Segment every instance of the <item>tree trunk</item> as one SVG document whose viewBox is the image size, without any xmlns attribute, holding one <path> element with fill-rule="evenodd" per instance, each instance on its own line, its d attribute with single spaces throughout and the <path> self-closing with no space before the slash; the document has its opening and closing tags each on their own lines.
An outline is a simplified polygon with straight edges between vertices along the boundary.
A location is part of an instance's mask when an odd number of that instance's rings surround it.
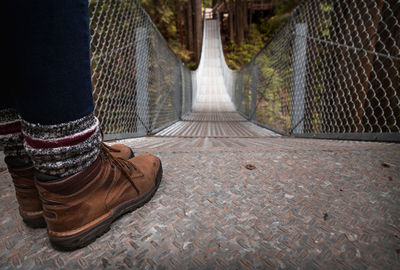
<svg viewBox="0 0 400 270">
<path fill-rule="evenodd" d="M 244 32 L 243 17 L 242 0 L 236 0 L 235 5 L 235 22 L 236 38 L 235 40 L 238 45 L 240 45 L 244 38 Z"/>
<path fill-rule="evenodd" d="M 248 30 L 248 2 L 247 0 L 243 0 L 242 2 L 242 6 L 243 10 L 242 11 L 243 15 L 242 17 L 242 21 L 244 28 L 244 32 L 247 32 Z"/>
<path fill-rule="evenodd" d="M 248 28 L 248 34 L 250 37 L 252 30 L 252 22 L 253 10 L 251 9 L 249 9 L 249 13 Z"/>
<path fill-rule="evenodd" d="M 235 38 L 234 25 L 234 4 L 233 0 L 230 0 L 228 4 L 229 16 L 229 35 L 231 43 L 233 43 Z"/>
<path fill-rule="evenodd" d="M 194 37 L 194 47 L 196 60 L 199 61 L 201 52 L 202 34 L 202 23 L 201 4 L 201 0 L 192 0 L 193 15 Z"/>
<path fill-rule="evenodd" d="M 175 17 L 176 21 L 175 21 L 177 33 L 178 33 L 180 42 L 182 47 L 184 47 L 185 43 L 184 36 L 184 20 L 183 16 L 184 8 L 181 2 L 177 0 L 176 0 L 175 4 L 175 8 L 176 12 L 175 13 Z"/>
<path fill-rule="evenodd" d="M 189 1 L 187 1 L 187 28 L 186 26 L 187 32 L 187 49 L 194 52 L 194 31 L 193 27 L 192 4 L 191 0 Z"/>
<path fill-rule="evenodd" d="M 344 47 L 337 50 L 339 55 L 344 55 L 348 56 L 345 60 L 338 63 L 336 74 L 343 74 L 337 89 L 346 89 L 346 94 L 341 96 L 336 107 L 339 108 L 343 107 L 340 117 L 340 120 L 345 123 L 349 123 L 347 129 L 339 132 L 362 132 L 364 129 L 364 113 L 368 109 L 366 105 L 366 94 L 370 86 L 372 64 L 374 60 L 374 54 L 365 55 L 364 51 L 350 51 Z M 374 51 L 377 39 L 377 30 L 381 16 L 381 12 L 384 2 L 383 0 L 378 0 L 374 3 L 367 4 L 368 13 L 365 13 L 361 19 L 368 22 L 366 29 L 362 24 L 358 25 L 353 23 L 352 14 L 356 14 L 364 5 L 361 0 L 357 0 L 356 3 L 348 8 L 347 13 L 343 14 L 344 18 L 339 29 L 348 29 L 353 33 L 364 33 L 360 38 L 356 39 L 349 35 L 345 35 L 338 41 L 343 44 L 350 44 L 354 41 L 356 47 L 362 47 L 369 51 Z"/>
<path fill-rule="evenodd" d="M 369 80 L 371 84 L 366 95 L 372 110 L 366 108 L 365 112 L 366 116 L 363 123 L 365 127 L 373 123 L 372 128 L 369 132 L 399 132 L 398 125 L 400 122 L 400 108 L 397 97 L 400 95 L 400 77 L 398 72 L 400 69 L 400 60 L 390 58 L 375 56 L 372 62 L 373 65 Z M 399 53 L 395 46 L 400 47 L 400 29 L 395 27 L 391 28 L 389 34 L 387 26 L 389 21 L 393 21 L 394 17 L 398 21 L 400 21 L 400 13 L 398 12 L 393 14 L 393 17 L 385 16 L 379 16 L 380 20 L 377 24 L 377 32 L 380 40 L 377 42 L 375 37 L 370 41 L 375 43 L 375 52 L 394 56 Z M 384 14 L 384 10 L 395 10 L 399 2 L 395 0 L 385 1 L 381 9 L 381 3 L 377 1 L 377 7 L 381 10 L 380 14 Z"/>
</svg>

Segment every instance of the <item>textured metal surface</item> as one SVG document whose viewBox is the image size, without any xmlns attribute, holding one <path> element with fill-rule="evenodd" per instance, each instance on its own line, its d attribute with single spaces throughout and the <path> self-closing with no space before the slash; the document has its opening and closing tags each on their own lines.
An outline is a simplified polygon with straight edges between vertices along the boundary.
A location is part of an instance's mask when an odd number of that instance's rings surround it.
<svg viewBox="0 0 400 270">
<path fill-rule="evenodd" d="M 220 112 L 218 113 L 197 113 L 189 114 L 183 118 L 187 120 L 180 121 L 155 134 L 155 136 L 191 137 L 226 137 L 230 138 L 239 137 L 260 137 L 281 136 L 273 132 L 244 120 L 237 112 L 226 113 Z"/>
<path fill-rule="evenodd" d="M 390 133 L 395 140 L 400 142 L 400 0 L 390 0 L 364 1 L 363 0 L 335 1 L 305 0 L 297 7 L 287 23 L 250 62 L 237 75 L 236 89 L 233 96 L 236 106 L 247 118 L 283 131 L 287 134 L 294 133 L 298 135 L 305 134 L 326 137 L 336 138 L 338 133 L 359 134 L 358 139 L 368 139 L 367 133 L 375 133 L 378 140 L 387 138 Z"/>
<path fill-rule="evenodd" d="M 0 198 L 0 269 L 7 269 L 91 269 L 95 268 L 118 269 L 353 269 L 398 269 L 400 265 L 400 145 L 307 139 L 269 138 L 252 139 L 238 138 L 181 138 L 150 137 L 122 141 L 136 148 L 136 152 L 149 151 L 161 157 L 165 171 L 162 184 L 152 201 L 140 209 L 121 218 L 113 224 L 111 230 L 86 248 L 72 252 L 57 252 L 51 248 L 44 229 L 33 230 L 26 227 L 19 216 L 9 175 L 5 172 L 0 173 L 0 187 L 2 191 Z M 249 164 L 254 165 L 255 170 L 249 170 L 244 167 Z"/>
<path fill-rule="evenodd" d="M 231 100 L 229 93 L 224 81 L 224 77 L 223 66 L 221 62 L 224 58 L 221 48 L 221 42 L 219 33 L 218 20 L 204 20 L 204 31 L 202 53 L 200 63 L 198 69 L 193 74 L 193 83 L 196 90 L 194 96 L 192 111 L 195 112 L 218 112 L 235 111 L 235 107 Z"/>
<path fill-rule="evenodd" d="M 198 122 L 209 121 L 209 122 L 216 121 L 224 122 L 239 121 L 248 121 L 236 112 L 228 112 L 220 113 L 210 112 L 206 113 L 202 112 L 204 113 L 191 113 L 187 114 L 182 117 L 182 120 L 187 121 L 194 121 Z"/>
</svg>

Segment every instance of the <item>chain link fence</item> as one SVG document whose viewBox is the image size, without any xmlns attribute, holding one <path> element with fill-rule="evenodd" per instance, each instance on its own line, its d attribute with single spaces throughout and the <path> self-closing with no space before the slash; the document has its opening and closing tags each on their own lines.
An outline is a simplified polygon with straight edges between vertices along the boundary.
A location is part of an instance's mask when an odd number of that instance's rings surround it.
<svg viewBox="0 0 400 270">
<path fill-rule="evenodd" d="M 238 110 L 250 120 L 283 134 L 291 134 L 306 137 L 400 141 L 400 0 L 383 0 L 369 1 L 359 0 L 337 1 L 305 0 L 295 9 L 289 21 L 247 65 L 242 68 L 237 76 L 236 87 L 232 98 Z"/>
<path fill-rule="evenodd" d="M 150 134 L 156 132 L 180 119 L 181 115 L 191 110 L 192 97 L 191 74 L 170 48 L 149 17 L 136 0 L 90 0 L 89 5 L 93 93 L 96 107 L 94 112 L 100 121 L 106 139 L 116 139 Z"/>
</svg>

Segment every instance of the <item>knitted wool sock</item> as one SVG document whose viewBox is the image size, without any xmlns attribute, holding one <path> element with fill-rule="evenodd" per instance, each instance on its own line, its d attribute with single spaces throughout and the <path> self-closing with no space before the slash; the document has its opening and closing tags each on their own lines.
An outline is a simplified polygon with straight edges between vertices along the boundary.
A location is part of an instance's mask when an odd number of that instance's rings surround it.
<svg viewBox="0 0 400 270">
<path fill-rule="evenodd" d="M 22 129 L 25 139 L 25 148 L 32 159 L 36 170 L 40 173 L 52 176 L 60 177 L 67 177 L 80 171 L 91 165 L 96 159 L 100 151 L 100 143 L 102 139 L 99 127 L 99 121 L 92 113 L 82 118 L 74 121 L 53 125 L 43 125 L 30 123 L 24 120 L 22 122 Z"/>
<path fill-rule="evenodd" d="M 31 160 L 24 148 L 24 139 L 23 135 L 21 131 L 21 120 L 17 113 L 15 109 L 4 109 L 0 111 L 0 151 L 3 150 L 7 160 L 13 160 L 17 162 L 21 166 L 24 164 L 28 165 L 32 164 Z"/>
</svg>

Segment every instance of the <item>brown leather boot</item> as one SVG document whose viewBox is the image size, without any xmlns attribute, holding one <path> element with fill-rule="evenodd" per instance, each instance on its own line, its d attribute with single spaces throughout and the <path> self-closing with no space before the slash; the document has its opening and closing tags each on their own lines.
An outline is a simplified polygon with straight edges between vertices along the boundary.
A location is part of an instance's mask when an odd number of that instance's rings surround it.
<svg viewBox="0 0 400 270">
<path fill-rule="evenodd" d="M 14 184 L 17 200 L 19 204 L 19 212 L 26 225 L 33 228 L 42 228 L 46 227 L 46 223 L 42 215 L 42 204 L 36 187 L 34 183 L 34 168 L 32 165 L 19 168 L 12 168 L 8 163 L 8 170 L 12 178 Z M 102 142 L 103 147 L 108 149 L 112 156 L 126 160 L 134 157 L 133 151 L 128 147 L 122 144 L 117 144 L 109 146 Z"/>
<path fill-rule="evenodd" d="M 46 223 L 42 215 L 43 213 L 42 204 L 39 198 L 39 195 L 34 183 L 34 167 L 30 166 L 19 168 L 12 168 L 8 165 L 8 170 L 12 178 L 14 184 L 16 196 L 19 206 L 19 212 L 23 220 L 29 227 L 36 228 L 42 228 L 46 227 Z"/>
<path fill-rule="evenodd" d="M 103 148 L 97 159 L 91 166 L 76 174 L 54 182 L 36 182 L 42 202 L 49 238 L 54 247 L 63 250 L 71 250 L 86 246 L 109 229 L 112 222 L 120 216 L 141 206 L 151 199 L 159 186 L 162 176 L 162 168 L 160 160 L 155 156 L 148 154 L 143 154 L 128 160 L 114 158 L 107 149 Z"/>
</svg>

